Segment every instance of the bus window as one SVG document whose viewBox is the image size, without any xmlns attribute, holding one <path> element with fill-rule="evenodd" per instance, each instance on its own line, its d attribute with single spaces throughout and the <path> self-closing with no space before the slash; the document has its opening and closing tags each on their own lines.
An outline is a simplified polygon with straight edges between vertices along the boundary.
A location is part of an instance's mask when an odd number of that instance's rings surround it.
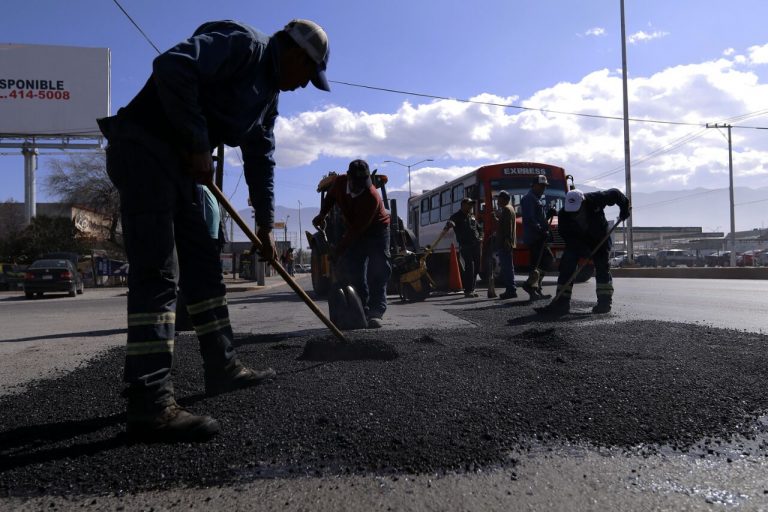
<svg viewBox="0 0 768 512">
<path fill-rule="evenodd" d="M 420 225 L 423 226 L 430 224 L 430 216 L 429 199 L 424 197 L 421 202 Z"/>
<path fill-rule="evenodd" d="M 453 212 L 457 212 L 460 208 L 461 202 L 464 197 L 464 184 L 459 184 L 454 186 L 452 190 Z"/>
<path fill-rule="evenodd" d="M 430 218 L 429 216 L 430 223 L 436 223 L 440 221 L 440 195 L 436 194 L 430 197 Z"/>
<path fill-rule="evenodd" d="M 451 189 L 443 190 L 440 195 L 441 199 L 440 216 L 440 220 L 447 221 L 450 217 L 452 212 Z"/>
</svg>

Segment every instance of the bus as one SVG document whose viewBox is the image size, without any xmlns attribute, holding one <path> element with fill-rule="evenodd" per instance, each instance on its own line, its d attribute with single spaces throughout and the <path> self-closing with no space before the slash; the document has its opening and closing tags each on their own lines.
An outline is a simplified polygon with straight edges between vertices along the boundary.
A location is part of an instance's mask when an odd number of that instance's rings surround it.
<svg viewBox="0 0 768 512">
<path fill-rule="evenodd" d="M 414 237 L 416 247 L 424 247 L 434 242 L 452 214 L 460 209 L 461 199 L 468 197 L 475 200 L 475 215 L 483 233 L 483 253 L 481 275 L 485 275 L 490 255 L 495 253 L 491 244 L 496 228 L 495 212 L 497 208 L 496 200 L 500 190 L 507 190 L 517 214 L 517 247 L 514 251 L 514 263 L 516 271 L 526 272 L 539 256 L 531 254 L 523 242 L 523 230 L 520 206 L 522 197 L 527 194 L 534 180 L 540 175 L 546 175 L 549 184 L 542 199 L 547 209 L 559 210 L 563 206 L 566 193 L 569 189 L 568 179 L 573 180 L 572 176 L 566 174 L 564 169 L 555 165 L 532 162 L 507 162 L 483 166 L 459 178 L 409 199 L 407 224 Z M 430 267 L 446 265 L 451 244 L 457 245 L 452 229 L 440 242 L 430 257 Z M 550 221 L 553 238 L 550 246 L 557 265 L 565 245 L 557 230 L 557 216 Z"/>
</svg>

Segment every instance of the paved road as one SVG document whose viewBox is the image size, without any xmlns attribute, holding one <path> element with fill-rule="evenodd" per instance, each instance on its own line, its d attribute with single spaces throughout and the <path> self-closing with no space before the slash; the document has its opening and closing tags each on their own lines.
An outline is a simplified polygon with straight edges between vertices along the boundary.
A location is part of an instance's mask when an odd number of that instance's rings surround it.
<svg viewBox="0 0 768 512">
<path fill-rule="evenodd" d="M 711 510 L 714 504 L 717 509 L 768 510 L 768 465 L 764 460 L 741 458 L 736 450 L 730 457 L 704 459 L 672 453 L 642 457 L 584 447 L 543 448 L 525 455 L 514 469 L 492 469 L 437 477 L 433 475 L 403 475 L 399 477 L 348 477 L 261 480 L 231 488 L 185 490 L 116 497 L 7 500 L 0 508 L 35 510 L 55 505 L 60 509 L 112 510 L 122 505 L 127 510 L 176 508 L 250 510 L 464 510 Z M 29 379 L 57 376 L 104 349 L 123 344 L 125 290 L 87 290 L 84 296 L 72 299 L 66 297 L 27 301 L 10 294 L 0 294 L 0 394 L 21 392 Z M 611 323 L 634 318 L 680 321 L 763 332 L 768 311 L 768 281 L 730 281 L 659 279 L 616 279 L 616 308 Z M 240 291 L 229 294 L 234 329 L 239 332 L 278 332 L 322 330 L 323 326 L 302 304 L 294 302 L 288 289 L 272 280 L 266 289 Z M 456 329 L 470 324 L 450 314 L 451 309 L 487 305 L 488 299 L 468 300 L 456 294 L 431 298 L 423 304 L 392 305 L 384 328 L 393 330 L 416 324 Z M 574 298 L 591 301 L 595 297 L 593 280 L 575 288 Z M 307 276 L 299 276 L 304 286 L 309 286 Z"/>
</svg>

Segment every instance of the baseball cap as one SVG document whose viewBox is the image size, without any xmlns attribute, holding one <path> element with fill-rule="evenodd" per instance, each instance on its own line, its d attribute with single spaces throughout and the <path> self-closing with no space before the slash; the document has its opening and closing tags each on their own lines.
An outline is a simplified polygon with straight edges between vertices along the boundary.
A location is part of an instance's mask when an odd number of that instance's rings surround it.
<svg viewBox="0 0 768 512">
<path fill-rule="evenodd" d="M 534 180 L 534 184 L 540 184 L 548 186 L 550 184 L 549 183 L 546 176 L 544 175 L 538 175 L 535 181 Z"/>
<path fill-rule="evenodd" d="M 501 190 L 498 194 L 498 196 L 496 197 L 500 198 L 504 197 L 508 199 L 510 198 L 510 197 L 509 193 L 505 190 Z"/>
<path fill-rule="evenodd" d="M 304 50 L 317 65 L 316 75 L 310 80 L 316 88 L 326 91 L 330 91 L 330 87 L 325 74 L 330 51 L 328 37 L 324 30 L 317 24 L 309 20 L 299 19 L 294 19 L 286 25 L 284 29 L 300 47 Z"/>
<path fill-rule="evenodd" d="M 474 204 L 475 202 L 474 200 L 468 197 L 466 197 L 461 200 L 461 204 Z"/>
<path fill-rule="evenodd" d="M 579 210 L 584 199 L 584 193 L 577 189 L 569 191 L 566 195 L 564 208 L 566 212 L 575 212 Z"/>
<path fill-rule="evenodd" d="M 351 161 L 348 167 L 347 175 L 354 178 L 365 178 L 370 177 L 370 172 L 369 167 L 366 161 L 359 159 Z"/>
</svg>

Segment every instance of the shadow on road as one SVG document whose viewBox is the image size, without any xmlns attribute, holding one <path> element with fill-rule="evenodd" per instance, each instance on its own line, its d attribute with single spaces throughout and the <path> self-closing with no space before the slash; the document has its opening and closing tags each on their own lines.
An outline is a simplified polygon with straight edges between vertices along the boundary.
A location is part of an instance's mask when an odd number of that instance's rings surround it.
<svg viewBox="0 0 768 512">
<path fill-rule="evenodd" d="M 45 335 L 25 337 L 24 338 L 0 339 L 0 343 L 9 342 L 14 342 L 37 341 L 69 338 L 90 337 L 99 337 L 126 333 L 126 329 L 121 328 L 119 329 L 110 329 L 95 331 L 75 332 L 57 333 Z"/>
</svg>

